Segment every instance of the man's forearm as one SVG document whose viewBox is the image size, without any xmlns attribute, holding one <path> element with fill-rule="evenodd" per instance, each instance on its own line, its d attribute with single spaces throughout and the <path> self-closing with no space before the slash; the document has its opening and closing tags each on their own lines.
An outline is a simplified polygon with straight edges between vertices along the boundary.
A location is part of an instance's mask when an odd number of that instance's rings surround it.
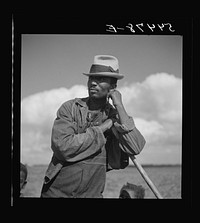
<svg viewBox="0 0 200 223">
<path fill-rule="evenodd" d="M 120 124 L 124 124 L 127 123 L 127 122 L 129 118 L 129 117 L 123 105 L 124 104 L 118 104 L 120 105 L 116 105 L 115 107 L 118 113 L 119 118 L 120 122 Z"/>
</svg>

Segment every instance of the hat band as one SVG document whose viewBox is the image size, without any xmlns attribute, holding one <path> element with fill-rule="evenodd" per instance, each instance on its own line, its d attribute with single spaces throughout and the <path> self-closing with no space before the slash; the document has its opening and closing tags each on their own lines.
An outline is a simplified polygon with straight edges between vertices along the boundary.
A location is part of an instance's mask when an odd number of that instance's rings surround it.
<svg viewBox="0 0 200 223">
<path fill-rule="evenodd" d="M 115 70 L 110 66 L 101 65 L 95 64 L 93 64 L 90 69 L 90 73 L 95 73 L 104 72 L 119 73 L 119 69 Z"/>
</svg>

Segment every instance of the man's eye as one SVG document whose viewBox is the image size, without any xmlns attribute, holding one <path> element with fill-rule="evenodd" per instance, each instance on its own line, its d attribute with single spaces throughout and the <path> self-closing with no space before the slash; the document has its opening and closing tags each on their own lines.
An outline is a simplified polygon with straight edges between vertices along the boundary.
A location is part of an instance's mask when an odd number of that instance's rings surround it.
<svg viewBox="0 0 200 223">
<path fill-rule="evenodd" d="M 106 80 L 105 77 L 101 77 L 98 79 L 100 82 L 104 82 Z"/>
<path fill-rule="evenodd" d="M 90 81 L 96 81 L 101 82 L 105 81 L 105 77 L 92 77 L 91 76 Z"/>
</svg>

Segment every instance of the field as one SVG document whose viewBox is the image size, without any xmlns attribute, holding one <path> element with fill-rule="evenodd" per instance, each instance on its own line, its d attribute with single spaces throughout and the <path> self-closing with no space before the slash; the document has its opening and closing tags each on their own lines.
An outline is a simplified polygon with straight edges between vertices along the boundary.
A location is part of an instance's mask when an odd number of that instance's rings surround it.
<svg viewBox="0 0 200 223">
<path fill-rule="evenodd" d="M 143 167 L 151 180 L 154 184 L 164 199 L 181 199 L 181 166 L 143 166 Z M 155 196 L 138 171 L 134 166 L 130 166 L 123 170 L 113 170 L 107 173 L 107 177 L 106 184 L 104 192 L 104 198 L 118 198 L 121 187 L 128 182 L 133 184 L 142 185 L 145 189 L 145 199 L 155 199 Z M 34 166 L 28 167 L 28 182 L 23 192 L 24 197 L 39 197 L 42 185 L 43 179 L 47 166 L 43 165 Z"/>
</svg>

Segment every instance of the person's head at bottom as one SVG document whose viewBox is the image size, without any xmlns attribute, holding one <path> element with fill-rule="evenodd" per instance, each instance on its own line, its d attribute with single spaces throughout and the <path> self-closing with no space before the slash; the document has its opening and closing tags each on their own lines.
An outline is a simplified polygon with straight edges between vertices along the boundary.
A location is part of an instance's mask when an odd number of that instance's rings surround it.
<svg viewBox="0 0 200 223">
<path fill-rule="evenodd" d="M 141 185 L 137 185 L 129 183 L 128 183 L 121 188 L 119 198 L 122 199 L 144 199 L 145 194 L 145 190 Z"/>
<path fill-rule="evenodd" d="M 25 187 L 27 183 L 27 177 L 28 173 L 27 168 L 24 164 L 20 163 L 20 197 L 22 194 L 21 193 L 22 191 Z"/>
</svg>

